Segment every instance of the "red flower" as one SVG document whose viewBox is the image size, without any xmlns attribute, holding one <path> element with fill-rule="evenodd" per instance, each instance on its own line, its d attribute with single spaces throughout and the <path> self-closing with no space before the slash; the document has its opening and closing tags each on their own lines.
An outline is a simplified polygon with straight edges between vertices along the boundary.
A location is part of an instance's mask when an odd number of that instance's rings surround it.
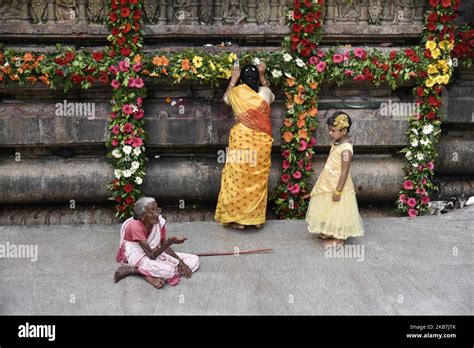
<svg viewBox="0 0 474 348">
<path fill-rule="evenodd" d="M 68 63 L 74 59 L 75 58 L 75 54 L 73 52 L 69 51 L 65 53 L 65 59 L 66 63 Z"/>
<path fill-rule="evenodd" d="M 131 25 L 128 23 L 126 23 L 124 29 L 123 27 L 122 31 L 124 34 L 128 33 L 131 29 Z"/>
<path fill-rule="evenodd" d="M 130 4 L 138 4 L 138 0 L 130 0 Z"/>
<path fill-rule="evenodd" d="M 298 20 L 302 18 L 302 13 L 299 11 L 294 11 L 293 16 L 295 20 Z"/>
<path fill-rule="evenodd" d="M 135 20 L 139 20 L 141 17 L 141 11 L 139 10 L 135 10 L 133 16 L 133 17 Z"/>
<path fill-rule="evenodd" d="M 66 65 L 67 64 L 65 60 L 64 59 L 60 57 L 56 57 L 55 59 L 54 57 L 54 61 L 58 64 L 62 66 Z"/>
<path fill-rule="evenodd" d="M 406 49 L 405 52 L 406 56 L 410 57 L 414 55 L 415 53 L 415 51 L 413 49 L 409 48 L 410 49 Z"/>
<path fill-rule="evenodd" d="M 312 1 L 310 0 L 304 0 L 305 5 L 307 8 L 311 8 L 312 6 Z"/>
<path fill-rule="evenodd" d="M 92 76 L 87 76 L 86 79 L 89 83 L 93 84 L 95 82 L 95 78 Z"/>
<path fill-rule="evenodd" d="M 127 8 L 122 8 L 121 11 L 121 17 L 125 18 L 129 17 L 131 12 L 129 8 L 125 7 Z"/>
<path fill-rule="evenodd" d="M 302 25 L 295 23 L 294 23 L 292 27 L 293 32 L 298 33 L 300 33 L 303 28 Z"/>
<path fill-rule="evenodd" d="M 84 79 L 84 77 L 78 74 L 73 74 L 71 77 L 71 81 L 75 84 L 80 84 Z"/>
<path fill-rule="evenodd" d="M 428 23 L 427 26 L 427 30 L 430 31 L 435 31 L 436 29 L 436 24 L 432 23 Z"/>
<path fill-rule="evenodd" d="M 309 57 L 311 54 L 311 50 L 309 48 L 306 48 L 302 49 L 300 53 L 301 55 L 301 56 L 305 57 Z"/>
<path fill-rule="evenodd" d="M 103 58 L 103 53 L 96 51 L 92 54 L 93 59 L 97 61 L 98 62 L 102 60 Z"/>
<path fill-rule="evenodd" d="M 64 72 L 62 70 L 58 69 L 55 70 L 56 75 L 64 77 Z"/>
<path fill-rule="evenodd" d="M 117 37 L 116 41 L 117 45 L 121 46 L 126 42 L 126 38 L 122 37 Z"/>
<path fill-rule="evenodd" d="M 416 55 L 411 56 L 410 59 L 412 61 L 415 63 L 418 63 L 420 61 L 419 56 L 415 54 Z"/>
<path fill-rule="evenodd" d="M 115 201 L 118 203 L 121 203 L 122 202 L 122 198 L 120 196 L 116 196 L 118 197 L 115 197 Z"/>
<path fill-rule="evenodd" d="M 434 9 L 437 5 L 438 7 L 439 1 L 439 0 L 430 0 L 430 4 Z"/>
<path fill-rule="evenodd" d="M 416 93 L 419 95 L 417 96 L 423 97 L 424 93 L 424 89 L 420 86 L 418 88 L 417 86 Z"/>
<path fill-rule="evenodd" d="M 113 36 L 117 36 L 120 32 L 120 31 L 117 27 L 113 27 L 111 31 L 111 33 Z"/>
<path fill-rule="evenodd" d="M 122 205 L 121 205 L 117 207 L 117 210 L 120 212 L 124 212 L 126 210 L 126 206 Z"/>
<path fill-rule="evenodd" d="M 437 13 L 433 11 L 434 12 L 432 12 L 428 15 L 427 20 L 430 22 L 436 22 L 438 18 L 438 17 Z"/>
<path fill-rule="evenodd" d="M 126 123 L 124 126 L 123 131 L 126 133 L 130 133 L 132 132 L 132 128 L 133 128 L 131 123 Z"/>
<path fill-rule="evenodd" d="M 138 40 L 139 42 L 140 37 L 137 35 L 135 36 L 133 36 L 132 41 L 134 44 L 137 44 Z"/>
<path fill-rule="evenodd" d="M 312 33 L 314 32 L 314 28 L 315 28 L 314 24 L 310 24 L 312 23 L 308 24 L 307 24 L 304 31 L 307 33 Z"/>
<path fill-rule="evenodd" d="M 128 47 L 123 47 L 120 51 L 120 53 L 124 56 L 129 56 L 131 53 L 131 49 Z"/>
<path fill-rule="evenodd" d="M 432 120 L 436 119 L 436 113 L 432 111 L 430 111 L 426 116 L 427 119 Z"/>
<path fill-rule="evenodd" d="M 117 10 L 119 6 L 117 5 L 119 4 L 113 3 L 111 5 L 111 9 L 113 10 Z"/>
<path fill-rule="evenodd" d="M 296 43 L 298 43 L 300 40 L 299 36 L 296 34 L 295 34 L 291 36 L 291 42 Z"/>
<path fill-rule="evenodd" d="M 452 3 L 451 0 L 442 0 L 441 2 L 443 7 L 447 8 L 452 5 L 450 4 Z"/>
<path fill-rule="evenodd" d="M 428 49 L 425 49 L 424 52 L 424 57 L 430 59 L 432 58 L 431 53 L 432 52 Z"/>
<path fill-rule="evenodd" d="M 115 190 L 119 189 L 119 181 L 118 179 L 114 179 L 113 181 L 112 179 L 112 183 L 114 187 L 114 189 L 117 189 Z"/>
<path fill-rule="evenodd" d="M 441 101 L 437 98 L 434 96 L 429 96 L 429 104 L 430 106 L 439 107 L 441 105 Z"/>
<path fill-rule="evenodd" d="M 122 5 L 126 5 L 127 4 L 127 0 L 120 0 L 120 4 Z"/>
<path fill-rule="evenodd" d="M 129 183 L 130 184 L 126 184 L 124 187 L 124 191 L 127 193 L 131 192 L 133 189 L 133 185 Z"/>
<path fill-rule="evenodd" d="M 133 197 L 129 196 L 125 199 L 125 203 L 128 205 L 132 205 L 135 201 Z"/>
<path fill-rule="evenodd" d="M 393 50 L 392 50 L 389 55 L 390 60 L 394 60 L 397 53 L 397 51 Z"/>
<path fill-rule="evenodd" d="M 111 22 L 116 22 L 118 19 L 117 13 L 114 11 L 109 14 L 109 18 Z"/>
</svg>

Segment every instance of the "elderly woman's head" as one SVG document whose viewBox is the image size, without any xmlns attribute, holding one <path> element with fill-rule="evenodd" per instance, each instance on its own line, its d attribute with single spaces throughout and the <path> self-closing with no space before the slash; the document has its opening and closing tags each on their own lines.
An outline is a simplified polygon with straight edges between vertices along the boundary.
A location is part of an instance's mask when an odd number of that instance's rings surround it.
<svg viewBox="0 0 474 348">
<path fill-rule="evenodd" d="M 157 223 L 159 215 L 161 211 L 156 201 L 153 197 L 142 197 L 135 202 L 134 207 L 134 216 L 133 214 L 134 219 L 139 220 L 145 223 L 149 224 L 153 224 Z"/>
<path fill-rule="evenodd" d="M 251 88 L 256 92 L 258 92 L 259 86 L 259 74 L 258 70 L 256 66 L 252 64 L 247 64 L 242 67 L 240 77 L 241 81 L 247 85 Z"/>
</svg>

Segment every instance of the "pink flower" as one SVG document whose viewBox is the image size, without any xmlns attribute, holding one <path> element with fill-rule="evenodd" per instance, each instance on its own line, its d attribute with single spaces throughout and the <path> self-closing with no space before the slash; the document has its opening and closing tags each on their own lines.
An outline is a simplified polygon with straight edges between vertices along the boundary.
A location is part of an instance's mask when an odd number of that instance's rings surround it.
<svg viewBox="0 0 474 348">
<path fill-rule="evenodd" d="M 305 159 L 300 159 L 302 160 L 297 161 L 297 163 L 300 169 L 301 167 L 302 169 L 304 162 L 303 164 L 304 160 Z"/>
<path fill-rule="evenodd" d="M 361 81 L 365 80 L 365 76 L 362 74 L 360 74 L 356 76 L 352 79 L 355 81 Z"/>
<path fill-rule="evenodd" d="M 401 194 L 399 197 L 399 201 L 405 203 L 407 202 L 407 195 L 405 194 Z"/>
<path fill-rule="evenodd" d="M 120 131 L 120 127 L 118 125 L 114 125 L 111 131 L 113 133 L 111 134 L 118 135 Z"/>
<path fill-rule="evenodd" d="M 290 164 L 288 160 L 284 160 L 282 166 L 284 170 L 287 170 L 290 166 Z"/>
<path fill-rule="evenodd" d="M 319 62 L 316 67 L 316 68 L 319 73 L 323 72 L 326 68 L 326 63 L 323 61 Z"/>
<path fill-rule="evenodd" d="M 123 128 L 123 129 L 125 133 L 130 133 L 132 132 L 132 128 L 133 128 L 131 123 L 126 123 Z"/>
<path fill-rule="evenodd" d="M 429 196 L 426 195 L 422 197 L 421 200 L 422 204 L 427 204 L 431 201 L 430 200 Z"/>
<path fill-rule="evenodd" d="M 111 145 L 114 147 L 117 147 L 119 144 L 118 140 L 114 139 L 111 141 Z"/>
<path fill-rule="evenodd" d="M 421 164 L 418 166 L 418 170 L 420 171 L 423 171 L 424 166 Z"/>
<path fill-rule="evenodd" d="M 135 72 L 139 72 L 141 69 L 142 68 L 141 63 L 137 63 L 133 65 L 132 68 Z"/>
<path fill-rule="evenodd" d="M 300 171 L 296 171 L 293 175 L 292 174 L 293 178 L 298 179 L 302 178 L 300 177 L 302 176 Z"/>
<path fill-rule="evenodd" d="M 118 72 L 117 68 L 113 65 L 112 64 L 109 68 L 109 72 L 113 74 L 114 75 L 116 75 Z"/>
<path fill-rule="evenodd" d="M 426 194 L 426 190 L 421 188 L 417 188 L 416 190 L 416 194 L 418 194 L 422 195 Z"/>
<path fill-rule="evenodd" d="M 426 185 L 427 182 L 425 178 L 422 179 L 422 184 L 425 185 Z"/>
<path fill-rule="evenodd" d="M 291 178 L 289 174 L 285 173 L 281 176 L 281 180 L 283 183 L 287 183 L 289 182 Z"/>
<path fill-rule="evenodd" d="M 410 180 L 406 180 L 403 184 L 403 186 L 405 190 L 409 190 L 413 189 L 414 185 L 413 187 L 413 182 Z"/>
<path fill-rule="evenodd" d="M 427 166 L 428 166 L 429 170 L 432 171 L 434 170 L 434 166 L 433 162 L 430 161 Z"/>
<path fill-rule="evenodd" d="M 334 54 L 333 57 L 333 62 L 335 63 L 339 63 L 343 61 L 343 56 L 340 54 Z"/>
<path fill-rule="evenodd" d="M 310 64 L 315 65 L 319 63 L 319 58 L 316 56 L 312 56 L 311 58 L 310 56 L 309 62 Z"/>
<path fill-rule="evenodd" d="M 130 68 L 129 62 L 125 60 L 119 62 L 119 70 L 122 72 L 128 72 L 129 70 L 129 66 Z"/>
<path fill-rule="evenodd" d="M 130 104 L 124 104 L 122 108 L 122 112 L 128 115 L 131 115 L 133 112 L 133 110 Z"/>
<path fill-rule="evenodd" d="M 133 142 L 134 141 L 132 137 L 130 137 L 125 140 L 124 141 L 125 144 L 127 145 L 131 145 Z"/>
<path fill-rule="evenodd" d="M 366 52 L 361 48 L 357 48 L 354 50 L 354 54 L 356 58 L 362 59 L 362 60 L 366 58 Z"/>
<path fill-rule="evenodd" d="M 137 100 L 137 106 L 140 107 L 142 106 L 143 98 L 142 97 L 138 97 Z"/>
<path fill-rule="evenodd" d="M 138 110 L 134 115 L 134 118 L 137 120 L 139 120 L 143 118 L 144 117 L 144 113 L 143 109 Z"/>
<path fill-rule="evenodd" d="M 344 71 L 344 75 L 349 76 L 353 76 L 354 72 L 353 70 L 348 69 Z"/>
<path fill-rule="evenodd" d="M 143 140 L 140 138 L 137 137 L 133 139 L 132 146 L 135 147 L 139 147 L 143 145 Z"/>
<path fill-rule="evenodd" d="M 128 86 L 130 88 L 141 88 L 145 85 L 144 84 L 143 80 L 139 77 L 137 78 L 130 78 Z"/>
<path fill-rule="evenodd" d="M 311 169 L 311 164 L 310 163 L 306 165 L 305 169 L 308 171 L 312 170 Z"/>
<path fill-rule="evenodd" d="M 417 213 L 415 209 L 409 209 L 408 212 L 408 216 L 411 217 L 416 217 L 417 215 Z"/>
<path fill-rule="evenodd" d="M 110 119 L 115 119 L 117 116 L 118 115 L 114 112 L 112 112 L 110 116 L 112 118 Z"/>
<path fill-rule="evenodd" d="M 300 140 L 300 147 L 297 148 L 298 151 L 305 151 L 307 147 L 307 143 L 303 140 Z"/>
<path fill-rule="evenodd" d="M 320 50 L 318 52 L 318 57 L 320 58 L 324 58 L 325 54 L 324 51 Z"/>
<path fill-rule="evenodd" d="M 408 206 L 413 208 L 414 207 L 416 206 L 416 199 L 414 198 L 409 198 L 406 203 L 407 203 Z"/>
<path fill-rule="evenodd" d="M 308 147 L 313 147 L 316 143 L 316 138 L 312 137 L 310 140 L 309 145 L 308 143 Z"/>
<path fill-rule="evenodd" d="M 284 150 L 282 153 L 282 154 L 284 158 L 288 158 L 290 154 L 290 151 L 288 150 Z"/>
<path fill-rule="evenodd" d="M 300 188 L 299 184 L 294 184 L 296 185 L 289 184 L 287 187 L 287 188 L 292 194 L 296 194 L 299 193 L 300 189 Z"/>
<path fill-rule="evenodd" d="M 111 83 L 111 85 L 114 89 L 118 89 L 120 86 L 120 84 L 117 80 L 113 79 Z"/>
</svg>

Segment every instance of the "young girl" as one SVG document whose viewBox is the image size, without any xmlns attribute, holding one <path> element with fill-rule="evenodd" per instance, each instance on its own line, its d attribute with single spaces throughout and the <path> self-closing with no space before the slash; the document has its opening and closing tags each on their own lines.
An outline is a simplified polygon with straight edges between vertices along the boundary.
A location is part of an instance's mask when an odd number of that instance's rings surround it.
<svg viewBox="0 0 474 348">
<path fill-rule="evenodd" d="M 308 224 L 308 232 L 317 233 L 325 246 L 332 245 L 343 245 L 347 238 L 363 236 L 364 232 L 362 221 L 359 214 L 354 187 L 349 170 L 353 152 L 353 147 L 349 140 L 348 135 L 352 122 L 350 117 L 345 112 L 337 111 L 327 120 L 329 133 L 332 143 L 328 159 L 311 193 L 311 197 L 306 216 L 306 220 Z"/>
</svg>

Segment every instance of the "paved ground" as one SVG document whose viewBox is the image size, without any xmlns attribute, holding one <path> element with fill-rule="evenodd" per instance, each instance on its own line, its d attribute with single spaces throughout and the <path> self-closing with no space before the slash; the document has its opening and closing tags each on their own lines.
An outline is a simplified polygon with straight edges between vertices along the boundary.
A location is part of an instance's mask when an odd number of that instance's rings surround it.
<svg viewBox="0 0 474 348">
<path fill-rule="evenodd" d="M 175 249 L 184 252 L 203 252 L 265 247 L 275 249 L 271 254 L 212 257 L 201 258 L 201 267 L 191 280 L 184 279 L 178 286 L 155 290 L 141 278 L 129 277 L 116 284 L 111 280 L 117 265 L 114 260 L 119 236 L 119 226 L 101 225 L 55 226 L 0 226 L 0 245 L 34 244 L 38 246 L 38 258 L 36 262 L 23 258 L 0 258 L 0 315 L 105 314 L 163 314 L 167 315 L 224 314 L 265 314 L 311 314 L 330 315 L 411 314 L 415 315 L 456 314 L 473 315 L 473 309 L 473 227 L 474 206 L 439 216 L 430 216 L 413 219 L 405 218 L 380 218 L 364 219 L 367 236 L 349 243 L 360 248 L 356 257 L 332 258 L 325 255 L 325 250 L 314 235 L 308 234 L 304 221 L 269 221 L 262 230 L 243 232 L 226 229 L 213 222 L 169 223 L 168 234 L 189 237 L 188 241 Z"/>
</svg>

